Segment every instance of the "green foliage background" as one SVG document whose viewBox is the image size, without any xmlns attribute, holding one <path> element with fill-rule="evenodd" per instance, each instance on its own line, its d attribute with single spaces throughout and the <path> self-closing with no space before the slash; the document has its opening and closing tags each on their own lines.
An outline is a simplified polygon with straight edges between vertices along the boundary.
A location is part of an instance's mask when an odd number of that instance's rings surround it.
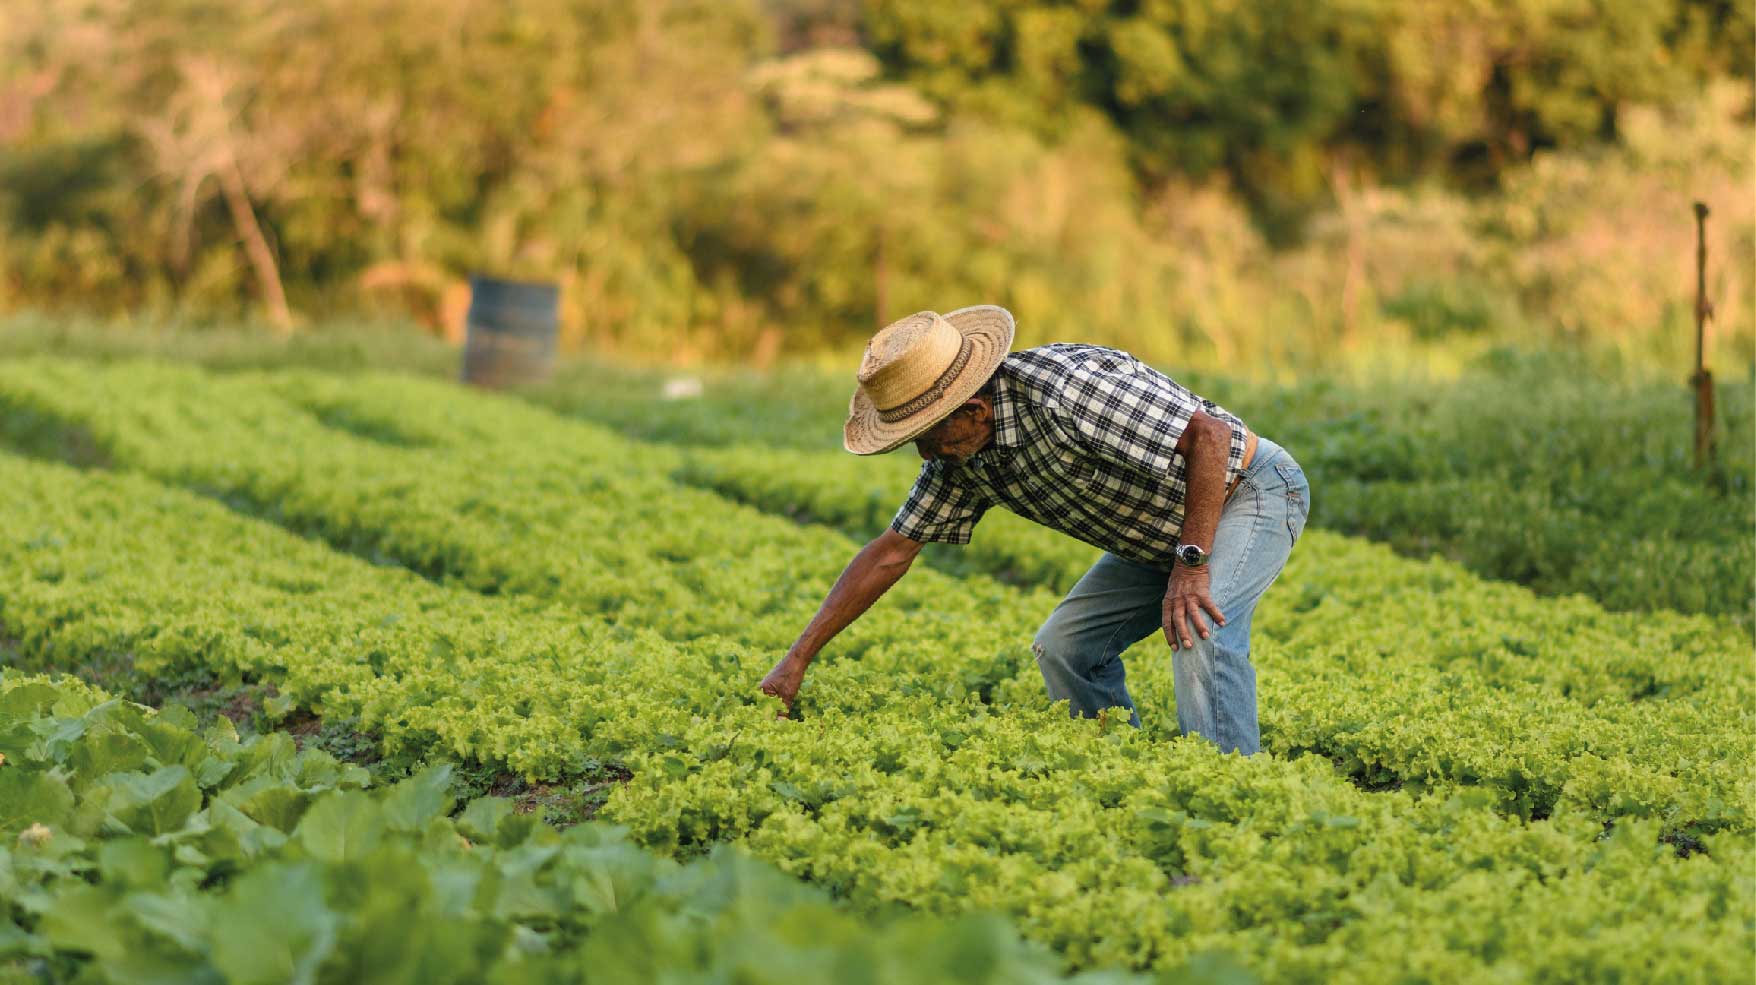
<svg viewBox="0 0 1756 985">
<path fill-rule="evenodd" d="M 1688 202 L 1709 201 L 1716 354 L 1746 362 L 1754 353 L 1750 261 L 1755 252 L 1748 5 L 1690 0 L 1478 0 L 1474 3 L 1025 0 L 953 5 L 916 0 L 654 0 L 175 2 L 46 0 L 0 10 L 0 311 L 28 307 L 213 320 L 259 311 L 291 331 L 312 318 L 359 311 L 410 315 L 453 337 L 460 333 L 470 271 L 559 280 L 567 344 L 668 359 L 752 359 L 857 345 L 877 325 L 913 310 L 997 301 L 1019 313 L 1024 344 L 1060 338 L 1096 339 L 1186 366 L 1326 366 L 1385 347 L 1467 353 L 1506 339 L 1612 344 L 1628 355 L 1684 361 L 1692 347 L 1693 226 Z"/>
</svg>

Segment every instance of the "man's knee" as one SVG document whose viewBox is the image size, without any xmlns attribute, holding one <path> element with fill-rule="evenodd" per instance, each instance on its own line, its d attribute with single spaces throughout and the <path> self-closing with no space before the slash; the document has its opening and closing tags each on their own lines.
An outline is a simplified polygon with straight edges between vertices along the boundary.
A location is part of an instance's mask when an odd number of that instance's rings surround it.
<svg viewBox="0 0 1756 985">
<path fill-rule="evenodd" d="M 1066 680 L 1089 677 L 1092 666 L 1097 662 L 1089 649 L 1089 642 L 1067 635 L 1055 632 L 1050 627 L 1046 627 L 1033 638 L 1032 649 L 1039 667 L 1046 680 Z"/>
<path fill-rule="evenodd" d="M 1052 634 L 1039 633 L 1032 641 L 1032 650 L 1049 697 L 1053 700 L 1072 699 L 1077 704 L 1084 676 L 1074 660 L 1074 651 L 1066 642 Z M 1075 718 L 1081 713 L 1077 706 L 1070 709 Z"/>
<path fill-rule="evenodd" d="M 1039 665 L 1042 666 L 1047 656 L 1047 649 L 1041 635 L 1032 640 L 1031 649 Z"/>
<path fill-rule="evenodd" d="M 1072 648 L 1072 641 L 1054 630 L 1052 626 L 1046 625 L 1034 636 L 1031 647 L 1039 665 L 1049 664 L 1060 667 L 1067 667 L 1067 658 Z"/>
</svg>

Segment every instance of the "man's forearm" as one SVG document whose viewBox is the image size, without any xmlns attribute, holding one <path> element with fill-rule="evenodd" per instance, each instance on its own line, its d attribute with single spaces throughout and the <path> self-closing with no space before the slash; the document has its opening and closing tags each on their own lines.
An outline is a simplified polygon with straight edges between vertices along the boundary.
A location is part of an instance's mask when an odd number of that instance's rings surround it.
<svg viewBox="0 0 1756 985">
<path fill-rule="evenodd" d="M 1187 485 L 1184 519 L 1179 536 L 1180 543 L 1195 544 L 1210 552 L 1214 549 L 1214 538 L 1225 497 L 1225 474 L 1230 451 L 1230 430 L 1222 425 L 1204 429 L 1194 437 L 1186 457 Z"/>
<path fill-rule="evenodd" d="M 852 559 L 827 596 L 810 623 L 788 652 L 788 656 L 808 664 L 827 643 L 862 614 L 910 568 L 913 556 L 901 556 L 885 550 L 880 540 L 873 540 Z"/>
</svg>

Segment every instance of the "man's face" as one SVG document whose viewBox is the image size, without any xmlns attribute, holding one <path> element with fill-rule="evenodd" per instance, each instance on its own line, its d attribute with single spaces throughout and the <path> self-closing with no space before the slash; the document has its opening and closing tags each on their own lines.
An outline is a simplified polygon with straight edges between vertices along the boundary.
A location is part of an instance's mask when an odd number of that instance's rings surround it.
<svg viewBox="0 0 1756 985">
<path fill-rule="evenodd" d="M 989 443 L 993 434 L 991 405 L 984 397 L 973 397 L 951 415 L 915 439 L 914 444 L 923 460 L 945 459 L 958 464 L 979 451 Z"/>
</svg>

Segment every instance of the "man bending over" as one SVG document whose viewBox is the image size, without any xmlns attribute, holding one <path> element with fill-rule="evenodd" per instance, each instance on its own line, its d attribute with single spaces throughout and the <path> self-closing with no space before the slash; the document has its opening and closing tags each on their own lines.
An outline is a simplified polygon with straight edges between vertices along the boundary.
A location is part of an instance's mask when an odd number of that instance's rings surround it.
<svg viewBox="0 0 1756 985">
<path fill-rule="evenodd" d="M 1033 648 L 1051 700 L 1068 699 L 1072 715 L 1088 717 L 1119 705 L 1140 725 L 1125 683 L 1122 651 L 1158 629 L 1172 648 L 1178 727 L 1248 756 L 1259 749 L 1255 673 L 1249 657 L 1250 620 L 1256 603 L 1282 569 L 1308 515 L 1309 487 L 1300 465 L 1281 447 L 1252 433 L 1241 420 L 1122 351 L 1093 345 L 1059 343 L 1009 353 L 1015 323 L 1005 308 L 983 304 L 942 315 L 922 311 L 883 328 L 866 346 L 844 430 L 844 447 L 856 454 L 878 454 L 912 441 L 925 463 L 893 523 L 852 559 L 801 636 L 763 680 L 760 688 L 791 706 L 810 663 L 825 645 L 907 572 L 924 542 L 966 544 L 984 511 L 997 505 L 1105 550 L 1038 630 Z"/>
</svg>

